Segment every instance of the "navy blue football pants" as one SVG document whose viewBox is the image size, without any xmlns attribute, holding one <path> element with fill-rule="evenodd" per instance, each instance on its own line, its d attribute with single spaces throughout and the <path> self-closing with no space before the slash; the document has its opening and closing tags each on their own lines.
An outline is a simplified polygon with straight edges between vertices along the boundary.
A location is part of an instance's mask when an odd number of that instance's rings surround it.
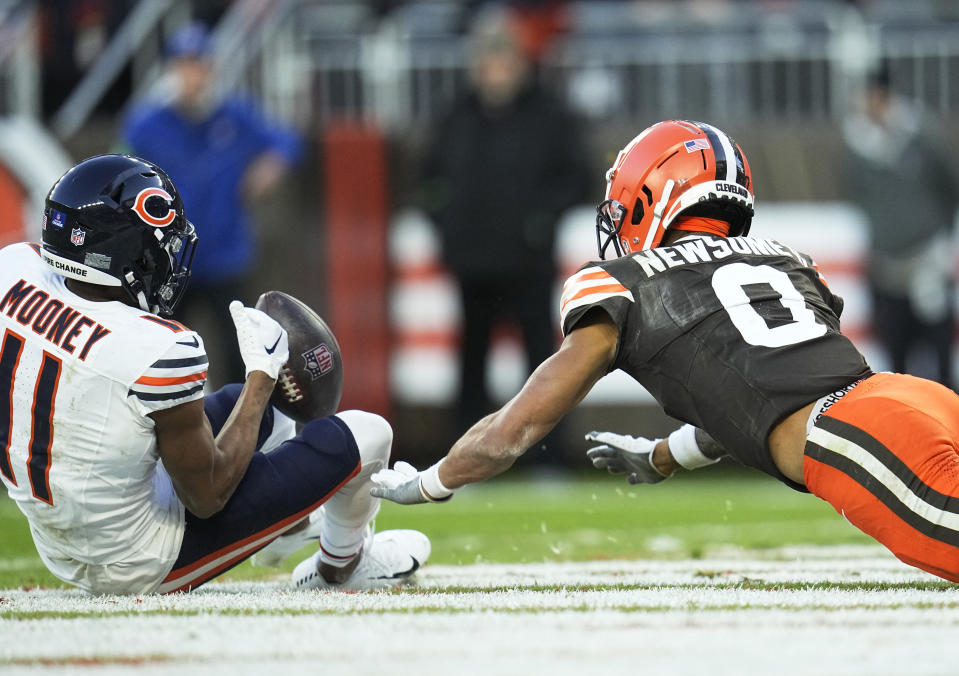
<svg viewBox="0 0 959 676">
<path fill-rule="evenodd" d="M 351 431 L 338 417 L 332 416 L 307 423 L 298 434 L 269 453 L 255 453 L 243 478 L 224 508 L 212 517 L 202 519 L 186 511 L 185 532 L 178 559 L 158 590 L 162 593 L 192 590 L 245 560 L 307 516 L 359 472 L 361 465 L 358 449 Z M 238 398 L 242 387 L 232 383 L 206 397 L 203 404 L 215 436 L 224 425 Z M 272 407 L 268 407 L 261 424 L 257 445 L 258 451 L 271 434 L 274 420 Z"/>
</svg>

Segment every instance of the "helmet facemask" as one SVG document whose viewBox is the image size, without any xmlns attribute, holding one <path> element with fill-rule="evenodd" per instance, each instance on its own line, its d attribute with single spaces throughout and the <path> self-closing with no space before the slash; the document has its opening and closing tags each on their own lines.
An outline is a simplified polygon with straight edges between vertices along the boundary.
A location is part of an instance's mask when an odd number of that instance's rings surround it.
<svg viewBox="0 0 959 676">
<path fill-rule="evenodd" d="M 141 310 L 168 317 L 172 316 L 187 287 L 197 242 L 194 226 L 187 220 L 184 230 L 155 228 L 153 232 L 160 247 L 148 247 L 144 254 L 122 271 L 122 286 Z"/>
<path fill-rule="evenodd" d="M 612 199 L 607 199 L 597 206 L 596 227 L 597 245 L 600 259 L 606 260 L 606 251 L 612 245 L 617 257 L 623 256 L 623 252 L 620 243 L 620 234 L 627 209 L 619 202 Z"/>
<path fill-rule="evenodd" d="M 184 231 L 171 231 L 162 247 L 169 258 L 170 274 L 164 283 L 157 289 L 156 296 L 157 314 L 165 316 L 171 316 L 185 293 L 191 273 L 191 269 L 198 241 L 193 224 L 186 220 Z"/>
</svg>

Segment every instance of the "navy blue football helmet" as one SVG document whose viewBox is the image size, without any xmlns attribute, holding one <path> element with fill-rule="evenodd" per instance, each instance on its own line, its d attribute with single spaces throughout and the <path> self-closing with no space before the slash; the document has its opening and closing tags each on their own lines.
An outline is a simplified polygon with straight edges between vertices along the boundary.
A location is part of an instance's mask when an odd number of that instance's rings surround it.
<svg viewBox="0 0 959 676">
<path fill-rule="evenodd" d="M 164 316 L 172 315 L 186 288 L 197 242 L 194 227 L 186 218 L 181 199 L 170 178 L 158 167 L 142 159 L 123 155 L 100 155 L 83 160 L 61 177 L 46 198 L 43 222 L 43 259 L 57 274 L 93 284 L 122 287 L 137 307 Z"/>
</svg>

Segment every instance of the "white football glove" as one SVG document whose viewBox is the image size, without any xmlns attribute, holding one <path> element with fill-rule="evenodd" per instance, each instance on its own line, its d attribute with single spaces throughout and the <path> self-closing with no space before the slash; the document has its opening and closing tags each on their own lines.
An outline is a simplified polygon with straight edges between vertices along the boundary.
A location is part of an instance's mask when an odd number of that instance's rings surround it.
<svg viewBox="0 0 959 676">
<path fill-rule="evenodd" d="M 252 371 L 262 371 L 275 380 L 280 370 L 289 357 L 288 339 L 287 332 L 273 319 L 263 312 L 254 308 L 246 307 L 238 300 L 233 300 L 228 307 L 236 327 L 238 346 L 245 365 L 247 378 Z"/>
<path fill-rule="evenodd" d="M 586 440 L 604 444 L 588 449 L 587 455 L 597 469 L 605 469 L 612 474 L 626 473 L 627 482 L 631 484 L 645 483 L 651 484 L 663 481 L 668 476 L 661 473 L 652 463 L 652 455 L 656 445 L 662 439 L 650 439 L 606 432 L 592 431 L 585 436 Z"/>
<path fill-rule="evenodd" d="M 437 464 L 421 472 L 411 465 L 403 461 L 397 461 L 392 469 L 383 469 L 378 471 L 371 476 L 371 480 L 374 485 L 370 492 L 373 497 L 384 498 L 402 505 L 419 504 L 429 502 L 442 502 L 448 500 L 452 497 L 452 492 L 439 485 L 433 490 L 438 496 L 429 495 L 423 487 L 423 480 L 425 475 L 436 472 Z"/>
</svg>

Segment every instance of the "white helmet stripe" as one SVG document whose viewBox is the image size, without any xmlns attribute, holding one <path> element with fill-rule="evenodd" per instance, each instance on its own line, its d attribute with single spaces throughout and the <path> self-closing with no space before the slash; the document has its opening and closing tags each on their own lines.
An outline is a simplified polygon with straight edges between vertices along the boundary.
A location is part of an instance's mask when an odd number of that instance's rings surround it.
<svg viewBox="0 0 959 676">
<path fill-rule="evenodd" d="M 660 228 L 666 207 L 675 183 L 673 179 L 668 179 L 664 187 L 661 199 L 654 207 L 654 216 L 647 234 L 646 240 L 643 245 L 643 250 L 650 248 L 654 237 Z"/>
<path fill-rule="evenodd" d="M 717 164 L 724 161 L 725 163 L 725 175 L 720 175 L 717 172 L 716 180 L 723 180 L 736 184 L 737 172 L 736 153 L 735 148 L 729 137 L 722 131 L 717 128 L 705 123 L 699 123 L 699 125 L 707 134 L 710 140 L 714 145 L 718 142 L 720 148 L 713 148 L 716 155 Z"/>
</svg>

